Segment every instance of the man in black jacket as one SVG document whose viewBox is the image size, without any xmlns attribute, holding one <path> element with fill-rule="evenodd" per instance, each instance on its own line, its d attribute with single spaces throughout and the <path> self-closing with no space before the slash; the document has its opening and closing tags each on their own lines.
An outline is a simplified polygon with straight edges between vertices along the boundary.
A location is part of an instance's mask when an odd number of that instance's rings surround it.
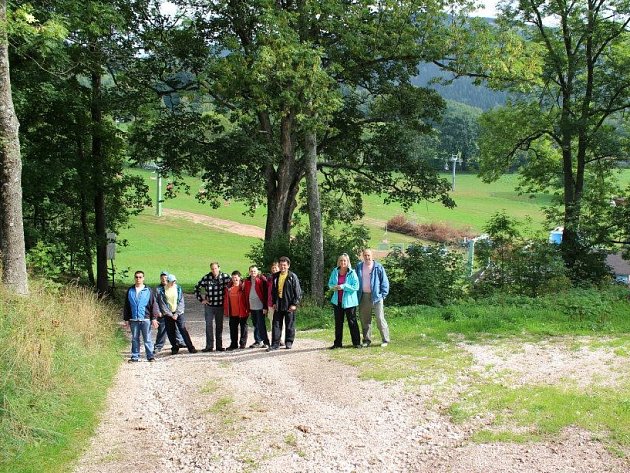
<svg viewBox="0 0 630 473">
<path fill-rule="evenodd" d="M 285 349 L 291 349 L 295 336 L 295 313 L 302 297 L 302 292 L 297 275 L 289 270 L 290 264 L 290 259 L 284 256 L 278 259 L 280 272 L 273 274 L 272 293 L 272 299 L 274 311 L 272 333 L 272 344 L 267 351 L 278 349 L 283 326 L 283 321 L 286 325 L 285 336 Z"/>
</svg>

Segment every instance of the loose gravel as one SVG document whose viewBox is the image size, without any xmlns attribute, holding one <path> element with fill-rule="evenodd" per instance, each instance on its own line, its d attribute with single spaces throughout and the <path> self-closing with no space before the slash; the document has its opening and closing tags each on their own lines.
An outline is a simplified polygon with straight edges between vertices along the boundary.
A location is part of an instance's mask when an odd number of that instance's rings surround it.
<svg viewBox="0 0 630 473">
<path fill-rule="evenodd" d="M 75 469 L 76 473 L 133 471 L 156 472 L 236 472 L 240 471 L 359 472 L 628 472 L 630 467 L 627 460 L 614 456 L 587 432 L 574 428 L 565 429 L 556 439 L 547 442 L 520 444 L 505 443 L 477 444 L 470 441 L 471 427 L 453 424 L 440 410 L 429 403 L 430 389 L 407 389 L 402 382 L 383 383 L 359 379 L 358 370 L 330 358 L 326 343 L 305 338 L 305 334 L 299 332 L 294 347 L 269 353 L 259 349 L 190 354 L 183 350 L 177 355 L 159 354 L 155 363 L 123 364 L 108 397 L 106 411 L 91 443 Z M 558 361 L 553 370 L 567 368 L 573 359 L 556 346 L 539 345 L 533 348 L 526 344 L 517 353 L 503 352 L 495 346 L 468 346 L 478 369 L 485 372 L 507 360 L 520 370 L 517 377 L 528 378 L 527 361 L 547 364 L 550 359 Z M 187 323 L 197 349 L 203 348 L 204 325 L 200 305 L 187 295 Z M 603 355 L 599 350 L 586 351 L 575 358 L 579 370 L 588 365 L 589 354 L 594 353 L 593 362 L 600 363 Z M 613 365 L 611 371 L 623 370 L 623 366 Z"/>
</svg>

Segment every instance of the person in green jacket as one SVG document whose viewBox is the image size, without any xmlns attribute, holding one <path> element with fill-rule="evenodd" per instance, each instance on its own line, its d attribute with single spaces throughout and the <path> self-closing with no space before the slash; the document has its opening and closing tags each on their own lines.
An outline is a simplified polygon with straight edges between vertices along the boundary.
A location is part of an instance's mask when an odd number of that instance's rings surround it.
<svg viewBox="0 0 630 473">
<path fill-rule="evenodd" d="M 333 344 L 330 349 L 342 348 L 343 329 L 344 319 L 346 317 L 352 340 L 352 343 L 355 348 L 361 348 L 360 333 L 356 315 L 358 301 L 359 279 L 356 272 L 351 267 L 349 256 L 345 253 L 338 257 L 337 266 L 332 270 L 328 284 L 329 288 L 333 290 L 331 301 L 334 307 L 335 327 L 335 339 Z"/>
</svg>

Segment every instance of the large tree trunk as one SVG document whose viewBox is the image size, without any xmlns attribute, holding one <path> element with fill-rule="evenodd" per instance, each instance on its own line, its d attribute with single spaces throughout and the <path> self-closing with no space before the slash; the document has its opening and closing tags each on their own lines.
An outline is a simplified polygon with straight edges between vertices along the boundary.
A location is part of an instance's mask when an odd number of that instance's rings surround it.
<svg viewBox="0 0 630 473">
<path fill-rule="evenodd" d="M 103 164 L 103 146 L 101 134 L 102 121 L 101 98 L 101 77 L 100 72 L 95 72 L 91 74 L 92 96 L 91 112 L 92 122 L 92 150 L 94 197 L 95 225 L 96 257 L 96 288 L 99 294 L 107 294 L 108 288 L 107 247 L 106 224 L 105 197 L 103 177 L 105 171 Z"/>
<path fill-rule="evenodd" d="M 294 123 L 292 114 L 288 114 L 281 122 L 280 137 L 283 156 L 276 170 L 271 162 L 267 164 L 266 173 L 267 204 L 268 210 L 265 232 L 265 241 L 280 239 L 289 239 L 292 223 L 292 216 L 297 204 L 296 198 L 299 188 L 299 183 L 302 177 L 302 171 L 295 159 L 295 145 L 292 132 Z M 265 121 L 261 116 L 261 126 L 269 135 L 271 134 L 270 123 Z"/>
<path fill-rule="evenodd" d="M 307 188 L 311 243 L 311 294 L 315 303 L 321 306 L 324 301 L 324 267 L 323 234 L 320 198 L 317 176 L 317 145 L 315 132 L 307 132 L 305 138 L 306 183 Z"/>
<path fill-rule="evenodd" d="M 28 282 L 26 269 L 22 206 L 22 194 L 21 175 L 22 167 L 19 138 L 18 134 L 19 124 L 15 112 L 12 98 L 8 49 L 6 0 L 0 0 L 0 164 L 2 168 L 0 176 L 0 225 L 2 260 L 3 267 L 2 278 L 3 283 L 13 292 L 19 294 L 28 294 Z"/>
</svg>

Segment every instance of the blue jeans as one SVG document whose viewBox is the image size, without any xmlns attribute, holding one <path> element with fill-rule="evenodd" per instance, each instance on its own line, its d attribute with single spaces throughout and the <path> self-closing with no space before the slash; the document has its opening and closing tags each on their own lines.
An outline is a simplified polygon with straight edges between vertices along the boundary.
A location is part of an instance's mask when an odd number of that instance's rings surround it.
<svg viewBox="0 0 630 473">
<path fill-rule="evenodd" d="M 141 333 L 144 342 L 145 352 L 147 359 L 152 359 L 154 356 L 151 329 L 151 322 L 148 318 L 143 320 L 130 320 L 130 326 L 132 338 L 131 359 L 139 360 L 140 354 L 140 337 Z"/>
</svg>

